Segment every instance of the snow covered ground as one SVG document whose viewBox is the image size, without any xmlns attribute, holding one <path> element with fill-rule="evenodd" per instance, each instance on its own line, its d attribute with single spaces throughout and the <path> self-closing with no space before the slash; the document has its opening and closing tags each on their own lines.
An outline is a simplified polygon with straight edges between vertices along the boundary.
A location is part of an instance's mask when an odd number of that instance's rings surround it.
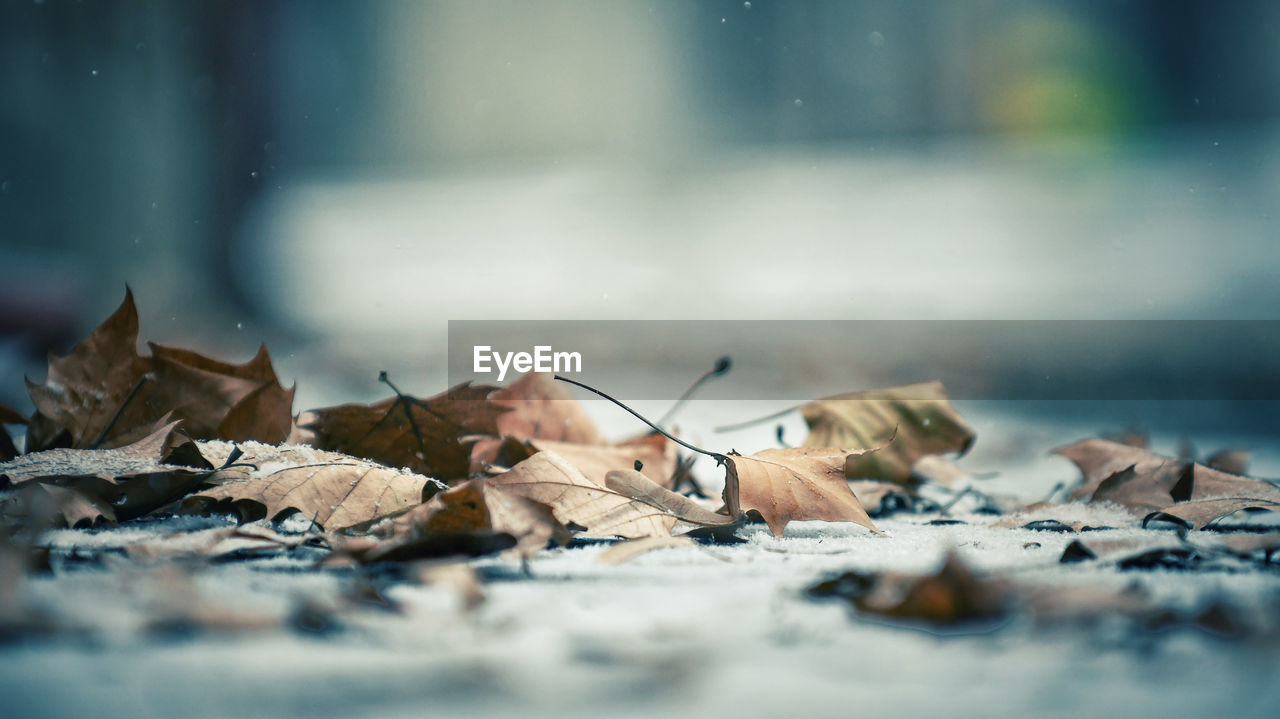
<svg viewBox="0 0 1280 719">
<path fill-rule="evenodd" d="M 1040 627 L 1021 617 L 983 634 L 945 635 L 853 617 L 843 603 L 809 601 L 801 591 L 821 578 L 846 570 L 929 571 L 949 548 L 979 569 L 1059 587 L 1141 585 L 1173 606 L 1190 607 L 1222 595 L 1247 604 L 1280 595 L 1280 573 L 1127 571 L 1090 564 L 1060 565 L 1057 560 L 1072 534 L 987 528 L 993 517 L 960 513 L 966 525 L 930 526 L 931 515 L 899 515 L 876 522 L 890 536 L 878 538 L 860 527 L 801 521 L 777 539 L 761 526 L 740 531 L 747 543 L 659 550 L 614 567 L 597 562 L 603 544 L 542 552 L 523 569 L 517 560 L 475 559 L 487 601 L 468 611 L 458 591 L 445 584 L 392 583 L 386 593 L 398 612 L 366 604 L 339 610 L 353 583 L 345 571 L 310 569 L 319 552 L 304 548 L 289 557 L 214 564 L 190 579 L 190 596 L 238 617 L 285 623 L 286 628 L 259 628 L 251 621 L 239 630 L 143 632 L 138 629 L 170 609 L 157 605 L 158 587 L 188 580 L 109 555 L 102 564 L 65 559 L 75 546 L 121 546 L 175 530 L 229 525 L 229 517 L 175 518 L 100 531 L 58 531 L 49 536 L 69 570 L 34 580 L 31 588 L 42 607 L 87 625 L 89 633 L 57 639 L 28 639 L 0 647 L 0 690 L 7 716 L 307 717 L 490 716 L 808 715 L 967 716 L 1274 716 L 1280 705 L 1276 646 L 1228 640 L 1191 628 L 1138 636 L 1119 625 Z M 980 434 L 975 453 L 961 461 L 972 472 L 999 472 L 980 487 L 1036 500 L 1077 472 L 1069 463 L 1044 452 L 1099 428 L 1029 422 L 1020 415 L 960 405 Z M 702 429 L 720 422 L 724 402 L 691 406 L 684 422 L 696 440 L 753 450 L 773 443 L 772 424 L 724 437 Z M 1257 475 L 1280 476 L 1280 449 L 1255 442 Z M 635 430 L 620 410 L 591 405 L 602 425 L 616 436 Z M 1179 436 L 1155 436 L 1155 450 L 1173 452 Z M 1091 532 L 1097 538 L 1131 537 L 1138 529 Z M 803 424 L 790 417 L 787 431 L 799 438 Z M 1113 527 L 1106 510 L 1087 510 Z M 293 518 L 284 527 L 302 530 L 307 522 Z"/>
</svg>

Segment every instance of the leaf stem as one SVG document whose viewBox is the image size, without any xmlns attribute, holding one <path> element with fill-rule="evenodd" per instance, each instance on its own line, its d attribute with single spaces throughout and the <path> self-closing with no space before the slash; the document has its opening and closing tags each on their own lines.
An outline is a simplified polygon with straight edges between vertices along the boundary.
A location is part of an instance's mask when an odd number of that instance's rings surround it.
<svg viewBox="0 0 1280 719">
<path fill-rule="evenodd" d="M 732 364 L 730 356 L 722 356 L 716 362 L 712 369 L 707 371 L 696 380 L 658 421 L 657 425 L 665 425 L 697 390 L 703 384 L 709 380 L 727 373 L 731 368 Z"/>
<path fill-rule="evenodd" d="M 680 445 L 690 450 L 713 458 L 719 463 L 723 463 L 727 459 L 726 455 L 697 447 L 671 435 L 624 403 L 609 395 L 593 387 L 557 374 L 554 379 L 578 386 L 602 397 L 612 402 L 643 422 L 657 432 Z"/>
</svg>

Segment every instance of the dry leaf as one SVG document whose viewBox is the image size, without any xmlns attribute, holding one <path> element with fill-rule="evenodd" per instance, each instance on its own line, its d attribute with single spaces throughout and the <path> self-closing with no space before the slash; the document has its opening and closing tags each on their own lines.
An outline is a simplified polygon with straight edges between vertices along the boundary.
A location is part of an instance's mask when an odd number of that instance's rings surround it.
<svg viewBox="0 0 1280 719">
<path fill-rule="evenodd" d="M 117 416 L 123 406 L 139 391 L 150 368 L 150 360 L 139 355 L 137 349 L 139 326 L 137 313 L 131 291 L 126 290 L 125 300 L 116 311 L 65 357 L 50 356 L 47 380 L 39 386 L 27 380 L 28 392 L 42 421 L 32 423 L 28 431 L 27 451 L 38 451 L 61 445 L 76 448 L 93 448 L 112 445 L 111 440 L 118 431 L 115 427 Z"/>
<path fill-rule="evenodd" d="M 488 400 L 493 387 L 463 383 L 431 398 L 421 399 L 403 394 L 371 405 L 351 404 L 313 410 L 298 417 L 299 428 L 314 432 L 313 446 L 376 461 L 394 467 L 405 467 L 419 473 L 447 481 L 467 477 L 470 471 L 472 446 L 478 439 L 471 435 L 496 435 L 498 431 L 496 420 L 507 408 Z"/>
<path fill-rule="evenodd" d="M 1150 513 L 1143 520 L 1143 527 L 1156 520 L 1164 520 L 1173 521 L 1190 529 L 1200 530 L 1223 518 L 1244 510 L 1273 511 L 1280 511 L 1280 501 L 1248 497 L 1219 497 L 1208 499 L 1197 499 L 1180 502 Z"/>
<path fill-rule="evenodd" d="M 1200 529 L 1225 516 L 1247 508 L 1269 509 L 1280 505 L 1280 488 L 1269 482 L 1228 473 L 1188 461 L 1170 459 L 1145 450 L 1098 439 L 1091 439 L 1054 451 L 1076 462 L 1084 474 L 1085 484 L 1072 496 L 1089 498 L 1090 502 L 1109 501 L 1123 505 L 1145 517 L 1144 524 L 1157 517 L 1172 519 L 1191 528 Z"/>
<path fill-rule="evenodd" d="M 1008 586 L 1003 581 L 979 578 L 953 553 L 949 553 L 937 573 L 926 575 L 906 575 L 887 572 L 873 575 L 850 572 L 812 586 L 806 591 L 811 597 L 847 599 L 859 612 L 942 626 L 998 620 L 1009 612 L 1010 598 Z"/>
<path fill-rule="evenodd" d="M 435 496 L 384 525 L 374 528 L 383 539 L 373 543 L 354 544 L 349 542 L 343 545 L 346 552 L 364 563 L 438 558 L 459 555 L 477 556 L 516 547 L 526 558 L 543 549 L 552 539 L 564 545 L 570 538 L 570 533 L 554 516 L 550 507 L 489 484 L 486 480 L 469 480 Z"/>
<path fill-rule="evenodd" d="M 1191 528 L 1200 529 L 1225 516 L 1244 509 L 1272 509 L 1280 505 L 1280 488 L 1268 482 L 1232 474 L 1188 461 L 1174 460 L 1149 451 L 1092 438 L 1054 451 L 1076 462 L 1084 474 L 1086 483 L 1074 496 L 1119 503 L 1145 517 L 1144 525 L 1156 518 L 1170 519 Z"/>
<path fill-rule="evenodd" d="M 551 451 L 543 451 L 515 465 L 506 472 L 486 480 L 493 486 L 551 507 L 557 519 L 567 526 L 577 525 L 584 528 L 583 536 L 636 538 L 656 535 L 669 536 L 677 517 L 654 507 L 634 500 L 594 482 L 563 458 Z"/>
<path fill-rule="evenodd" d="M 30 425 L 28 448 L 33 451 L 63 445 L 79 448 L 119 447 L 147 435 L 164 415 L 183 420 L 186 434 L 198 439 L 255 440 L 274 443 L 286 439 L 291 423 L 293 389 L 286 390 L 279 384 L 264 345 L 256 357 L 243 365 L 231 365 L 193 352 L 151 344 L 153 356 L 141 356 L 137 351 L 139 329 L 137 311 L 129 291 L 119 309 L 66 357 L 50 357 L 48 379 L 40 386 L 28 381 L 28 390 L 37 410 Z"/>
<path fill-rule="evenodd" d="M 1154 472 L 1140 476 L 1133 465 L 1111 475 L 1100 483 L 1089 499 L 1089 503 L 1110 502 L 1120 505 L 1141 516 L 1171 503 L 1173 499 L 1170 491 L 1180 475 L 1166 471 L 1167 467 L 1162 467 Z M 1178 473 L 1190 471 L 1190 465 L 1178 468 Z"/>
<path fill-rule="evenodd" d="M 273 554 L 281 550 L 299 546 L 311 538 L 306 535 L 284 535 L 259 524 L 247 524 L 234 527 L 221 527 L 189 532 L 177 532 L 127 545 L 124 550 L 131 559 L 148 560 L 195 558 L 214 559 L 230 555 Z"/>
<path fill-rule="evenodd" d="M 725 459 L 727 472 L 725 492 L 725 502 L 732 517 L 754 510 L 759 513 L 775 536 L 782 536 L 787 524 L 794 520 L 846 521 L 857 523 L 881 535 L 850 488 L 844 472 L 847 462 L 876 450 L 854 451 L 828 448 L 801 447 L 782 449 L 768 449 L 747 457 L 732 455 Z"/>
<path fill-rule="evenodd" d="M 735 518 L 725 515 L 716 513 L 685 496 L 676 493 L 655 483 L 643 473 L 633 470 L 607 472 L 605 486 L 631 499 L 647 504 L 674 516 L 679 520 L 703 526 L 717 526 L 732 523 Z"/>
<path fill-rule="evenodd" d="M 908 484 L 913 465 L 923 456 L 948 453 L 965 454 L 976 435 L 949 403 L 945 389 L 940 382 L 927 382 L 878 390 L 841 395 L 812 402 L 800 408 L 811 431 L 804 443 L 806 447 L 877 447 L 892 439 L 888 446 L 876 453 L 855 457 L 844 469 L 849 479 L 879 479 Z"/>
<path fill-rule="evenodd" d="M 187 501 L 188 507 L 206 507 L 221 502 L 235 503 L 248 517 L 273 519 L 295 509 L 324 529 L 335 530 L 351 527 L 403 511 L 422 502 L 424 493 L 438 491 L 440 484 L 423 476 L 337 453 L 296 446 L 274 447 L 252 442 L 236 445 L 220 442 L 202 443 L 205 453 L 221 466 L 235 447 L 245 452 L 234 463 L 215 472 L 208 480 L 217 485 L 193 495 Z"/>
<path fill-rule="evenodd" d="M 1271 502 L 1280 502 L 1280 487 L 1271 482 L 1233 474 L 1197 464 L 1191 466 L 1190 471 L 1181 476 L 1178 483 L 1171 490 L 1172 497 L 1178 501 L 1238 497 L 1262 499 Z"/>
<path fill-rule="evenodd" d="M 233 365 L 186 350 L 151 344 L 156 388 L 147 402 L 161 412 L 173 411 L 175 416 L 184 419 L 188 433 L 195 439 L 219 439 L 231 441 L 257 441 L 275 445 L 285 440 L 292 426 L 292 404 L 294 389 L 283 389 L 274 371 L 267 348 L 263 344 L 253 359 L 241 365 Z"/>
<path fill-rule="evenodd" d="M 1166 490 L 1171 490 L 1180 477 L 1187 462 L 1162 456 L 1145 449 L 1102 439 L 1088 439 L 1068 446 L 1054 449 L 1053 453 L 1066 457 L 1079 467 L 1084 477 L 1084 484 L 1070 496 L 1077 499 L 1090 499 L 1103 482 L 1117 473 L 1132 467 L 1137 478 Z"/>
<path fill-rule="evenodd" d="M 179 500 L 209 475 L 212 468 L 189 438 L 175 430 L 179 422 L 170 422 L 135 443 L 120 448 L 100 450 L 56 449 L 24 455 L 0 466 L 0 488 L 13 486 L 21 492 L 40 491 L 53 498 L 69 527 L 104 519 L 111 523 L 139 517 Z"/>
</svg>

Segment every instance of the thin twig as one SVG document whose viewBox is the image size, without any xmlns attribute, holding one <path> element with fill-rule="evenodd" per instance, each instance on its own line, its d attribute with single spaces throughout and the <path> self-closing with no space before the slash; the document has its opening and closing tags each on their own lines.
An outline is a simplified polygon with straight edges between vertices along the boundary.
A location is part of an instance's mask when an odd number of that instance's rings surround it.
<svg viewBox="0 0 1280 719">
<path fill-rule="evenodd" d="M 701 385 L 713 378 L 727 373 L 732 365 L 730 356 L 723 356 L 718 359 L 712 369 L 703 374 L 689 387 L 656 424 L 665 425 L 695 392 Z"/>
<path fill-rule="evenodd" d="M 554 379 L 575 385 L 598 395 L 610 401 L 625 410 L 663 436 L 688 449 L 713 458 L 720 464 L 728 460 L 726 455 L 697 447 L 671 435 L 624 403 L 601 391 L 583 383 L 558 375 L 554 375 Z"/>
</svg>

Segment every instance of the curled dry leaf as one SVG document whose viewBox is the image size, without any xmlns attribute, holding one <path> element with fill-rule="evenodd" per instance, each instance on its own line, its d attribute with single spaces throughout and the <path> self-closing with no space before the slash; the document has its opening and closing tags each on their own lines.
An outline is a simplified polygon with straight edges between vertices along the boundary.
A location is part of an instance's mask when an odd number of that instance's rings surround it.
<svg viewBox="0 0 1280 719">
<path fill-rule="evenodd" d="M 714 512 L 689 498 L 658 485 L 643 473 L 633 470 L 612 471 L 606 474 L 606 487 L 627 497 L 659 509 L 672 515 L 682 521 L 703 526 L 716 526 L 729 524 L 735 521 L 732 517 Z"/>
<path fill-rule="evenodd" d="M 1155 521 L 1172 521 L 1189 529 L 1201 530 L 1221 519 L 1241 511 L 1249 510 L 1264 511 L 1280 511 L 1280 501 L 1243 496 L 1239 497 L 1221 497 L 1205 499 L 1195 499 L 1177 503 L 1152 512 L 1143 519 L 1143 527 Z"/>
<path fill-rule="evenodd" d="M 166 423 L 137 442 L 120 448 L 100 450 L 54 449 L 25 455 L 0 465 L 0 488 L 12 487 L 18 490 L 18 504 L 27 506 L 40 501 L 29 493 L 41 493 L 52 500 L 69 527 L 84 523 L 92 524 L 101 519 L 113 523 L 142 516 L 181 499 L 209 475 L 212 468 L 192 441 L 176 429 L 180 422 Z"/>
<path fill-rule="evenodd" d="M 192 495 L 185 503 L 191 508 L 207 508 L 218 503 L 233 503 L 248 517 L 273 519 L 287 512 L 296 511 L 311 519 L 320 527 L 331 530 L 347 528 L 403 511 L 422 502 L 425 494 L 438 491 L 443 487 L 434 480 L 406 471 L 337 453 L 298 446 L 275 447 L 253 442 L 238 445 L 222 442 L 202 443 L 206 454 L 221 467 L 236 447 L 244 452 L 235 462 L 216 471 L 209 479 L 215 486 Z"/>
<path fill-rule="evenodd" d="M 849 479 L 878 479 L 909 484 L 913 465 L 923 456 L 948 453 L 964 454 L 972 444 L 976 435 L 949 403 L 945 389 L 940 382 L 927 382 L 870 391 L 846 394 L 815 401 L 800 408 L 811 431 L 803 444 L 807 447 L 876 447 L 892 439 L 888 446 L 873 454 L 860 455 L 851 459 L 844 470 Z"/>
<path fill-rule="evenodd" d="M 566 525 L 583 527 L 583 536 L 636 538 L 650 536 L 669 536 L 677 518 L 665 511 L 630 498 L 596 483 L 563 458 L 551 451 L 543 451 L 517 464 L 508 471 L 487 480 L 491 485 L 507 492 L 549 506 L 559 521 Z"/>
<path fill-rule="evenodd" d="M 796 520 L 848 521 L 861 525 L 881 535 L 851 489 L 844 472 L 847 462 L 876 450 L 853 451 L 830 448 L 801 447 L 782 449 L 768 449 L 747 457 L 732 455 L 726 458 L 725 502 L 730 514 L 735 517 L 753 510 L 759 513 L 775 536 L 781 537 L 788 522 Z"/>
<path fill-rule="evenodd" d="M 531 556 L 554 540 L 563 545 L 569 541 L 570 533 L 555 517 L 550 507 L 491 485 L 485 480 L 469 480 L 435 496 L 375 530 L 382 538 L 372 543 L 339 540 L 338 544 L 346 553 L 365 563 L 439 558 L 458 555 L 477 556 L 516 547 L 523 556 Z"/>
<path fill-rule="evenodd" d="M 421 399 L 402 394 L 373 404 L 349 404 L 313 410 L 299 416 L 298 427 L 313 433 L 312 444 L 316 447 L 372 460 L 394 467 L 405 467 L 422 474 L 445 480 L 466 478 L 470 472 L 472 447 L 478 439 L 472 435 L 497 435 L 496 419 L 507 409 L 488 399 L 494 387 L 464 383 L 431 398 Z"/>
<path fill-rule="evenodd" d="M 131 559 L 148 561 L 193 558 L 215 559 L 235 554 L 239 556 L 273 554 L 282 550 L 299 546 L 310 538 L 306 535 L 285 535 L 259 524 L 247 524 L 234 527 L 220 527 L 189 532 L 178 532 L 126 545 L 125 552 Z"/>
</svg>

